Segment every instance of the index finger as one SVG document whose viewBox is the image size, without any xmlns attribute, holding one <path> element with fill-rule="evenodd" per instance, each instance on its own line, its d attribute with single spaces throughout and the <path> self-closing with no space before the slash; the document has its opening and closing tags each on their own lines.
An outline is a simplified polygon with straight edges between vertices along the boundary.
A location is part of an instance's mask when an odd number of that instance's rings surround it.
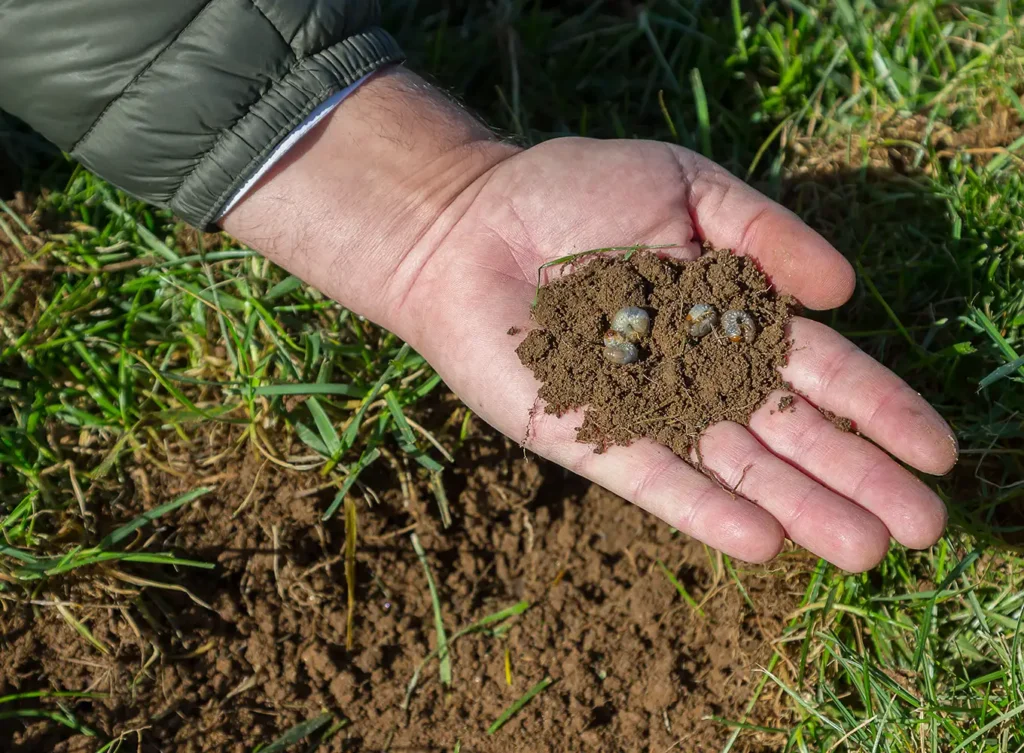
<svg viewBox="0 0 1024 753">
<path fill-rule="evenodd" d="M 730 248 L 737 254 L 753 257 L 779 291 L 792 295 L 810 309 L 824 309 L 836 307 L 847 301 L 854 290 L 855 274 L 851 265 L 834 247 L 791 212 L 744 183 L 720 166 L 698 155 L 678 149 L 676 153 L 688 183 L 691 218 L 700 237 L 718 248 Z"/>
</svg>

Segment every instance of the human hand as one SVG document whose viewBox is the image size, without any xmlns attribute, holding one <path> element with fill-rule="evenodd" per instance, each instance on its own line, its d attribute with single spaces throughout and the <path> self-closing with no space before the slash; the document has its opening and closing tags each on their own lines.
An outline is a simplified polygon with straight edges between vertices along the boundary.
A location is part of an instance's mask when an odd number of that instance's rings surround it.
<svg viewBox="0 0 1024 753">
<path fill-rule="evenodd" d="M 742 560 L 765 561 L 779 552 L 785 536 L 846 570 L 864 570 L 880 562 L 892 537 L 911 548 L 927 547 L 938 539 L 946 522 L 945 507 L 935 494 L 868 440 L 835 428 L 813 406 L 851 418 L 862 434 L 907 463 L 929 473 L 945 473 L 956 460 L 956 442 L 948 426 L 923 399 L 897 377 L 826 326 L 797 316 L 791 323 L 792 352 L 781 376 L 795 388 L 793 410 L 771 412 L 779 394 L 752 415 L 748 428 L 727 421 L 708 428 L 700 443 L 702 462 L 723 483 L 707 478 L 666 448 L 645 440 L 599 453 L 575 440 L 580 414 L 557 417 L 534 410 L 538 384 L 513 352 L 520 339 L 505 334 L 511 325 L 527 329 L 539 266 L 569 253 L 615 244 L 682 244 L 676 255 L 695 258 L 702 240 L 755 258 L 777 288 L 815 309 L 844 303 L 854 288 L 854 273 L 842 256 L 794 216 L 699 155 L 663 143 L 635 141 L 554 140 L 522 152 L 490 142 L 466 122 L 469 148 L 446 146 L 423 163 L 431 167 L 391 186 L 413 210 L 396 213 L 382 224 L 395 247 L 371 242 L 358 266 L 343 252 L 331 266 L 276 253 L 286 266 L 403 337 L 422 353 L 466 404 L 491 425 L 540 454 L 634 502 L 684 532 Z M 277 199 L 323 188 L 295 170 L 268 195 Z M 279 240 L 256 245 L 289 248 Z M 317 233 L 315 218 L 305 224 Z"/>
</svg>

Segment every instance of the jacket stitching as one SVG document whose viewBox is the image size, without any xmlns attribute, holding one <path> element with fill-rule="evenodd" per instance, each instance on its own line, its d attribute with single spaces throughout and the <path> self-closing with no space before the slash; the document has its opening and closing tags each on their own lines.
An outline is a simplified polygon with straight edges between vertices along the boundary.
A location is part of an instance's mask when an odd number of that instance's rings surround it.
<svg viewBox="0 0 1024 753">
<path fill-rule="evenodd" d="M 113 106 L 122 99 L 127 92 L 134 87 L 141 77 L 154 66 L 172 46 L 176 44 L 183 34 L 193 26 L 214 4 L 217 0 L 208 0 L 186 25 L 181 28 L 174 36 L 128 83 L 103 109 L 91 126 L 71 148 L 72 153 L 78 150 L 92 134 L 103 120 Z"/>
</svg>

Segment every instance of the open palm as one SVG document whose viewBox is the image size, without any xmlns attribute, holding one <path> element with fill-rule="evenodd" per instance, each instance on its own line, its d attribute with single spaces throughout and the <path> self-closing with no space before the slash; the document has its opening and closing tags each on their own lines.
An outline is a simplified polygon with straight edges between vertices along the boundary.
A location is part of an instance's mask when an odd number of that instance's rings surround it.
<svg viewBox="0 0 1024 753">
<path fill-rule="evenodd" d="M 703 240 L 755 258 L 777 288 L 815 309 L 843 304 L 853 290 L 854 274 L 844 258 L 796 217 L 699 155 L 661 143 L 562 139 L 529 149 L 503 162 L 471 188 L 463 210 L 445 226 L 442 241 L 418 246 L 406 257 L 387 290 L 390 325 L 426 357 L 456 393 L 488 423 L 542 455 L 614 491 L 690 535 L 748 562 L 768 560 L 780 550 L 785 536 L 847 570 L 863 570 L 878 563 L 892 538 L 912 548 L 928 547 L 939 538 L 947 518 L 941 500 L 878 447 L 926 473 L 944 474 L 956 460 L 956 442 L 947 424 L 908 385 L 828 327 L 801 317 L 791 322 L 792 353 L 782 375 L 796 392 L 793 410 L 771 412 L 779 393 L 753 415 L 748 427 L 725 421 L 710 428 L 701 439 L 702 460 L 719 480 L 710 480 L 664 447 L 645 440 L 599 454 L 574 439 L 581 415 L 557 417 L 535 410 L 538 383 L 513 352 L 523 336 L 509 337 L 509 327 L 527 328 L 539 265 L 573 252 L 610 245 L 683 244 L 676 254 L 693 259 Z M 851 418 L 865 439 L 834 427 L 814 406 Z"/>
</svg>

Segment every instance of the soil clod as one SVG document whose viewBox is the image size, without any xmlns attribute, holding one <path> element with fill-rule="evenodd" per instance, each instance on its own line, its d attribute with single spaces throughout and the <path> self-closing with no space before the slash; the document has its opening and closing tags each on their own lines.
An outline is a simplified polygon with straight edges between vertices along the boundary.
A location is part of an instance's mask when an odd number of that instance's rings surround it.
<svg viewBox="0 0 1024 753">
<path fill-rule="evenodd" d="M 846 417 L 838 415 L 833 412 L 823 408 L 818 408 L 824 417 L 840 430 L 844 432 L 850 432 L 854 431 L 853 421 Z"/>
</svg>

